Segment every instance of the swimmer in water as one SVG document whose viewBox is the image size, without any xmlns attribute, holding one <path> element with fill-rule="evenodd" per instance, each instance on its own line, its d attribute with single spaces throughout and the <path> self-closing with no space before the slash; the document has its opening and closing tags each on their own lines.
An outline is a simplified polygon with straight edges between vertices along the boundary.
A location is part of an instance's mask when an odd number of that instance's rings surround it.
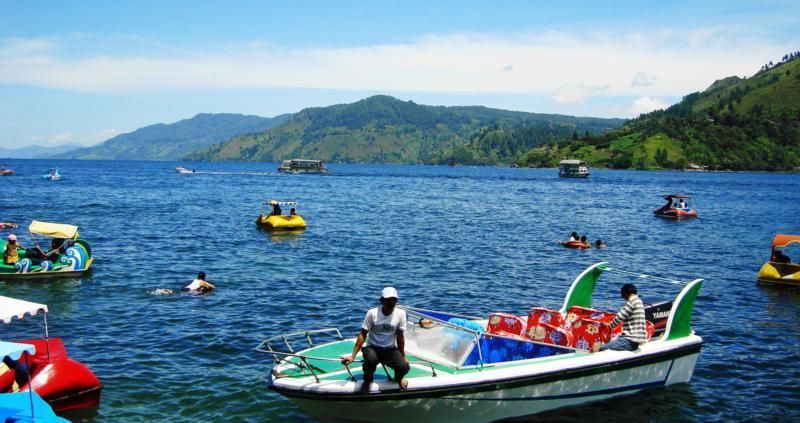
<svg viewBox="0 0 800 423">
<path fill-rule="evenodd" d="M 215 290 L 216 286 L 206 281 L 206 274 L 203 272 L 199 272 L 196 279 L 195 279 L 188 285 L 183 288 L 182 291 L 202 294 Z"/>
</svg>

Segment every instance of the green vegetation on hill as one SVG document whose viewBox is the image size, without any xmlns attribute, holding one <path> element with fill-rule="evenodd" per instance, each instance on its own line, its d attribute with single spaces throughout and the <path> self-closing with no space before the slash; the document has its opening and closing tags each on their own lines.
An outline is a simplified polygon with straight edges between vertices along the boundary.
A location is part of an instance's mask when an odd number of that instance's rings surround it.
<svg viewBox="0 0 800 423">
<path fill-rule="evenodd" d="M 706 91 L 689 94 L 681 102 L 666 109 L 653 112 L 630 121 L 620 128 L 601 135 L 588 134 L 580 137 L 571 137 L 550 145 L 529 150 L 520 158 L 520 164 L 531 166 L 554 166 L 564 156 L 586 160 L 590 166 L 617 168 L 662 169 L 682 169 L 691 163 L 709 166 L 714 169 L 785 171 L 800 169 L 800 59 L 799 51 L 786 56 L 777 64 L 769 63 L 750 78 L 731 77 L 716 81 Z"/>
<path fill-rule="evenodd" d="M 374 96 L 354 103 L 306 109 L 294 115 L 285 123 L 257 134 L 239 136 L 186 156 L 191 160 L 240 161 L 274 161 L 298 157 L 331 161 L 355 162 L 408 163 L 497 163 L 513 161 L 518 152 L 554 139 L 554 134 L 571 133 L 577 128 L 595 132 L 619 126 L 623 120 L 586 118 L 507 111 L 477 106 L 461 107 L 425 106 L 387 96 Z M 504 142 L 498 140 L 502 136 L 494 136 L 509 128 L 531 128 L 519 140 L 512 138 Z"/>
<path fill-rule="evenodd" d="M 284 115 L 273 118 L 235 114 L 199 114 L 194 117 L 170 124 L 157 124 L 144 127 L 132 132 L 116 136 L 96 146 L 69 151 L 58 157 L 74 159 L 139 160 L 179 160 L 192 151 L 204 148 L 214 143 L 237 135 L 262 131 L 285 121 L 289 115 Z"/>
</svg>

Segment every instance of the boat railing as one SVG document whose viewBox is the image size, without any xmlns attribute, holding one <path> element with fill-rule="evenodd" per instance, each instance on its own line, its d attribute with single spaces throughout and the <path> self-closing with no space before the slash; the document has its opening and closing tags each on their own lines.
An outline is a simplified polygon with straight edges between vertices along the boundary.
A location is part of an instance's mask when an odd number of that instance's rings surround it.
<svg viewBox="0 0 800 423">
<path fill-rule="evenodd" d="M 341 358 L 324 357 L 314 356 L 297 352 L 291 341 L 292 338 L 297 338 L 304 337 L 308 344 L 308 348 L 312 348 L 321 344 L 315 345 L 312 339 L 312 335 L 325 333 L 337 335 L 339 341 L 345 340 L 337 328 L 326 328 L 322 329 L 301 331 L 278 335 L 268 338 L 260 343 L 254 350 L 272 355 L 275 365 L 272 370 L 272 374 L 276 377 L 282 377 L 277 371 L 276 367 L 282 364 L 288 364 L 296 366 L 302 370 L 308 370 L 318 383 L 320 380 L 309 360 L 314 360 L 332 362 L 339 362 L 345 367 L 352 381 L 356 381 L 350 368 L 350 364 L 363 362 L 363 360 L 354 360 L 347 363 L 343 362 Z M 432 376 L 437 377 L 434 363 L 421 357 L 415 356 L 415 359 L 425 363 L 430 367 Z M 276 350 L 277 345 L 284 345 L 289 351 L 284 351 Z M 386 374 L 387 378 L 391 379 L 384 365 L 383 369 Z M 293 361 L 289 358 L 296 358 L 300 361 Z M 307 349 L 302 347 L 301 351 Z"/>
<path fill-rule="evenodd" d="M 286 347 L 290 353 L 294 353 L 296 349 L 291 342 L 292 339 L 302 337 L 307 341 L 308 346 L 300 349 L 313 348 L 315 345 L 312 339 L 312 335 L 327 333 L 330 334 L 335 334 L 338 340 L 345 340 L 338 328 L 325 328 L 323 329 L 307 330 L 278 335 L 268 338 L 261 342 L 255 350 L 267 353 L 273 353 L 280 350 L 276 350 L 275 345 L 278 341 Z"/>
</svg>

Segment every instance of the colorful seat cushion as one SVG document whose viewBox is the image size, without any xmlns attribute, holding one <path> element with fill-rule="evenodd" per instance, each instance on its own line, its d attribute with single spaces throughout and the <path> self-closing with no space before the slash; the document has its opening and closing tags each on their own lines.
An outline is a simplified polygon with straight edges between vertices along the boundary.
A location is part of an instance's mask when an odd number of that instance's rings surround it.
<svg viewBox="0 0 800 423">
<path fill-rule="evenodd" d="M 504 313 L 492 313 L 489 318 L 487 329 L 487 333 L 507 335 L 514 335 L 519 336 L 523 334 L 525 329 L 525 321 L 520 317 L 515 315 Z"/>
<path fill-rule="evenodd" d="M 527 327 L 532 328 L 540 323 L 544 323 L 558 327 L 563 325 L 564 321 L 563 315 L 558 311 L 540 307 L 534 307 L 529 311 L 527 322 Z"/>
<path fill-rule="evenodd" d="M 578 318 L 583 318 L 610 323 L 616 315 L 615 313 L 596 309 L 577 306 L 573 306 L 568 309 L 567 316 L 567 324 L 569 325 Z"/>
<path fill-rule="evenodd" d="M 598 351 L 603 344 L 610 341 L 612 331 L 608 323 L 601 321 L 578 317 L 571 323 L 571 330 L 573 337 L 573 342 L 570 346 L 592 352 Z"/>
<path fill-rule="evenodd" d="M 533 327 L 529 327 L 525 336 L 534 341 L 555 345 L 564 346 L 568 346 L 572 344 L 573 340 L 572 334 L 566 329 L 546 323 L 540 323 Z"/>
</svg>

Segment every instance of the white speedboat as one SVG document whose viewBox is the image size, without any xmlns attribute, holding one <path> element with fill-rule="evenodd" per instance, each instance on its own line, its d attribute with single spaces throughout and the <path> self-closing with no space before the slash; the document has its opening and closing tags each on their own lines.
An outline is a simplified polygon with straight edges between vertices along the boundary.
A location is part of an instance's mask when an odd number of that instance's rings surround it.
<svg viewBox="0 0 800 423">
<path fill-rule="evenodd" d="M 196 173 L 196 171 L 192 169 L 190 169 L 180 166 L 176 167 L 175 166 L 175 171 L 180 174 L 191 174 Z"/>
<path fill-rule="evenodd" d="M 602 327 L 605 316 L 592 320 L 591 297 L 599 275 L 608 271 L 631 273 L 611 268 L 604 262 L 589 267 L 574 280 L 561 309 L 542 314 L 539 307 L 533 308 L 527 320 L 511 315 L 496 313 L 488 319 L 464 318 L 449 313 L 404 307 L 408 315 L 405 350 L 411 366 L 406 390 L 390 378 L 390 372 L 378 369 L 368 394 L 360 394 L 361 370 L 359 365 L 343 365 L 340 360 L 352 352 L 355 339 L 343 339 L 338 329 L 323 329 L 276 336 L 266 340 L 256 349 L 272 356 L 275 362 L 268 379 L 268 387 L 293 401 L 310 415 L 325 421 L 379 421 L 384 422 L 433 421 L 483 422 L 529 415 L 548 410 L 634 393 L 646 388 L 661 387 L 690 381 L 703 341 L 690 327 L 691 314 L 702 280 L 698 279 L 686 284 L 675 299 L 664 331 L 659 337 L 640 345 L 636 351 L 601 351 L 585 341 L 586 335 L 610 334 L 610 328 Z M 338 337 L 333 342 L 315 343 L 325 335 Z M 585 319 L 572 310 L 591 311 Z M 307 343 L 307 348 L 297 348 L 297 342 Z"/>
<path fill-rule="evenodd" d="M 60 173 L 59 168 L 54 168 L 49 170 L 47 174 L 42 175 L 42 179 L 47 180 L 55 181 L 60 180 L 62 179 L 62 175 Z"/>
</svg>

